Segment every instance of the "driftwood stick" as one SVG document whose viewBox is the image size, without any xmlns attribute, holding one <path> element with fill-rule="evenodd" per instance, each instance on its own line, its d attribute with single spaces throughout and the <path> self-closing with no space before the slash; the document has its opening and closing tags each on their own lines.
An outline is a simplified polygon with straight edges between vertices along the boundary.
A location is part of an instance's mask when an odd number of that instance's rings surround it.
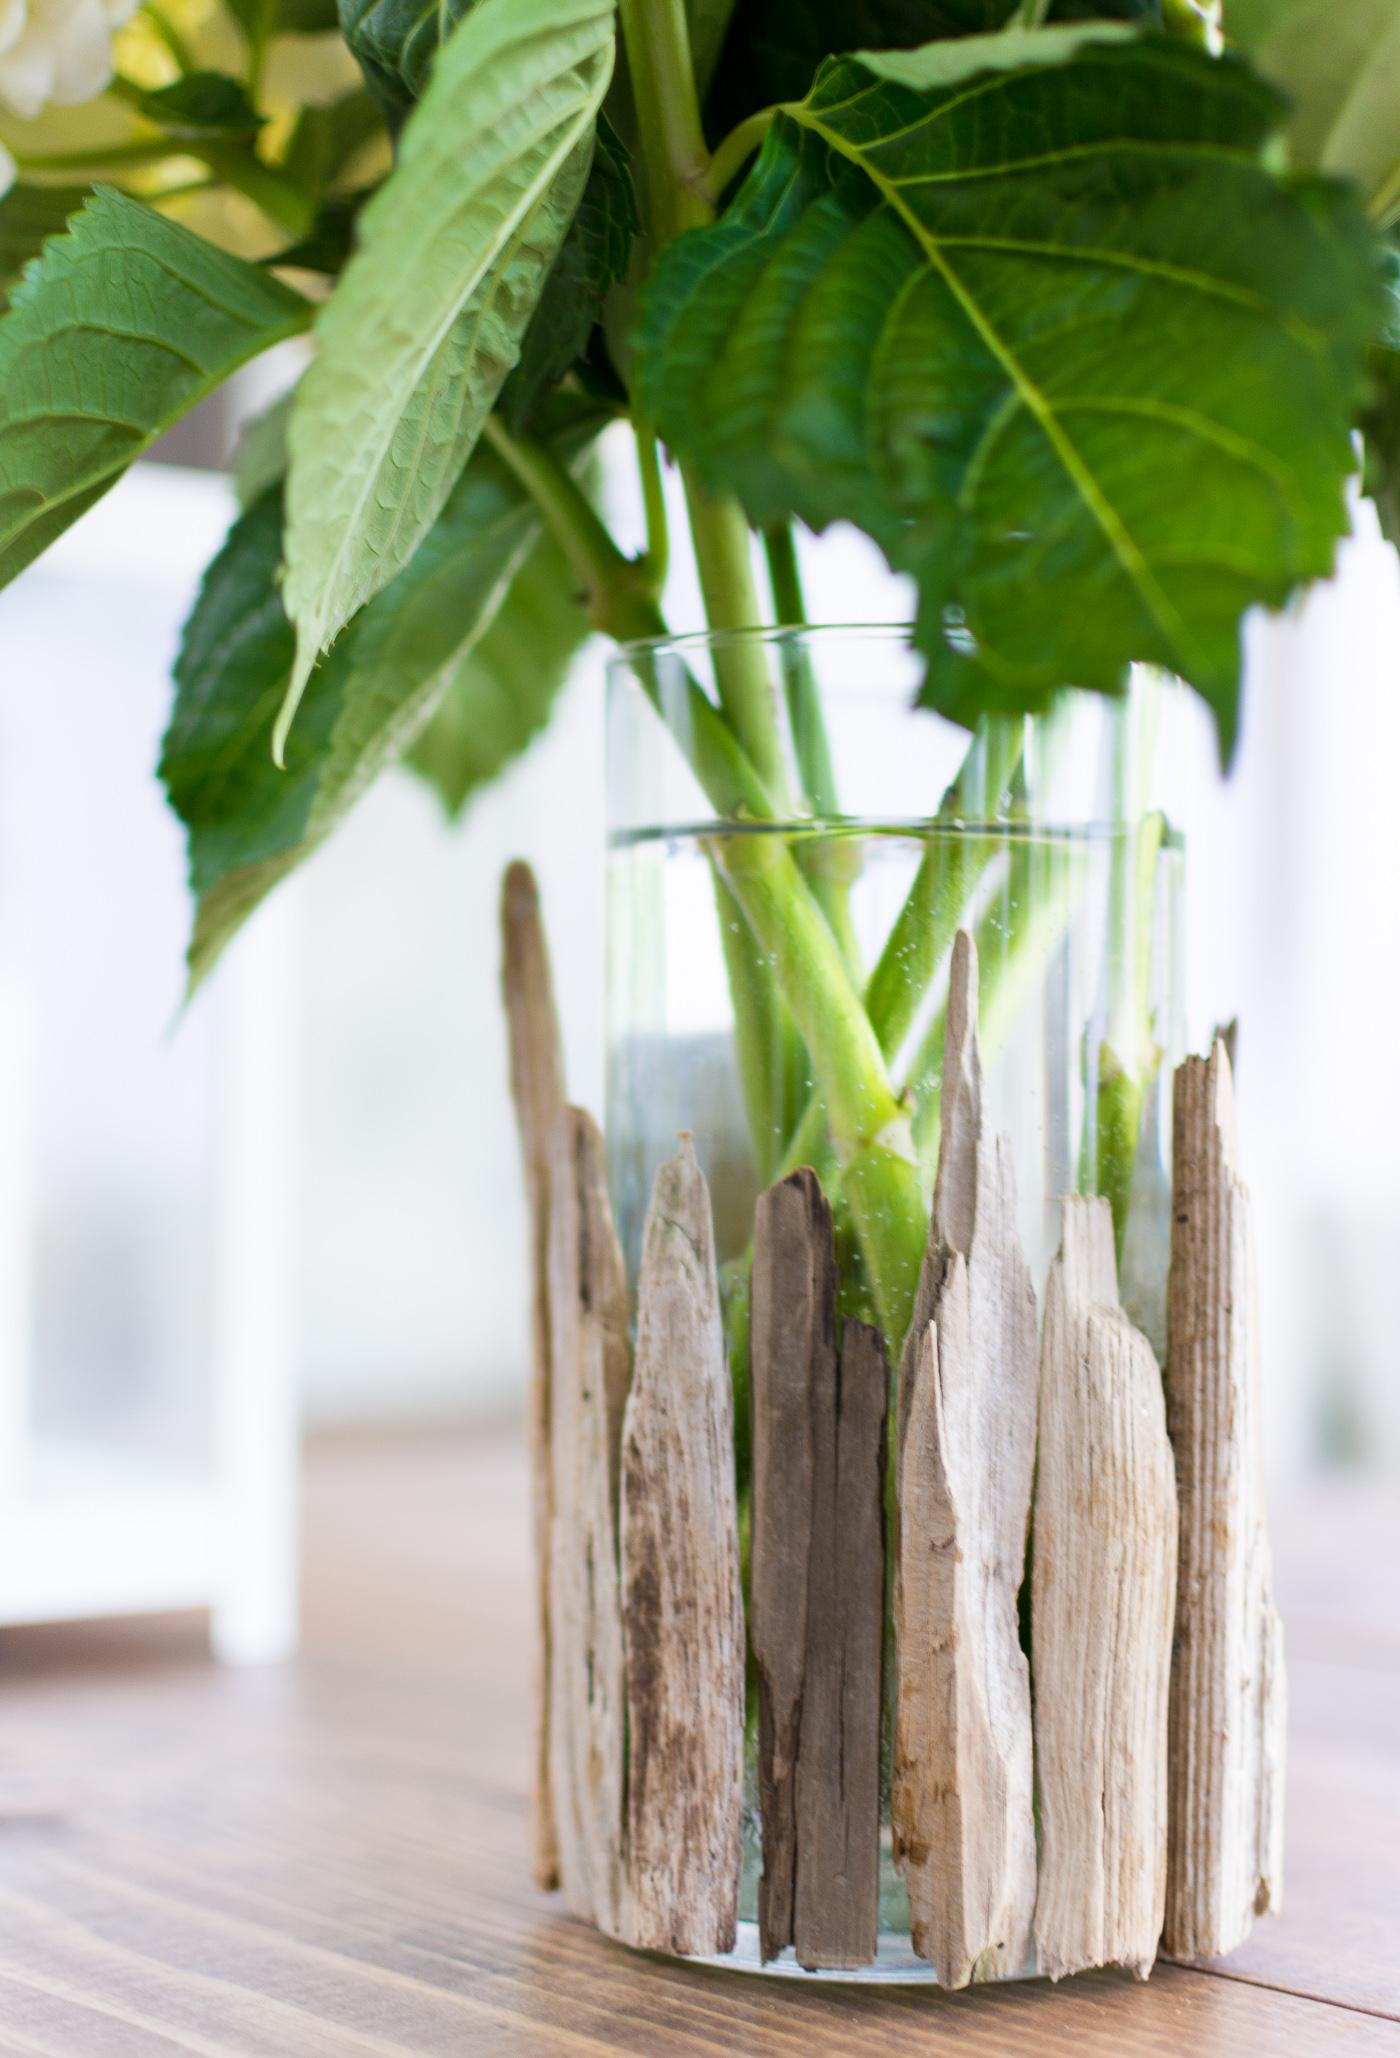
<svg viewBox="0 0 1400 2058">
<path fill-rule="evenodd" d="M 536 882 L 529 866 L 518 860 L 506 869 L 501 896 L 502 981 L 509 1036 L 511 1087 L 517 1114 L 530 1223 L 532 1363 L 529 1408 L 532 1520 L 536 1579 L 534 1651 L 534 1766 L 530 1829 L 532 1871 L 537 1885 L 547 1890 L 559 1885 L 557 1836 L 549 1780 L 550 1357 L 548 1293 L 548 1248 L 550 1205 L 550 1157 L 556 1121 L 565 1101 L 563 1062 Z"/>
<path fill-rule="evenodd" d="M 1281 1625 L 1274 1609 L 1263 1494 L 1255 1264 L 1248 1193 L 1239 1175 L 1231 1069 L 1223 1040 L 1217 1039 L 1210 1059 L 1186 1058 L 1174 1080 L 1172 1249 L 1168 1297 L 1167 1410 L 1176 1463 L 1181 1521 L 1169 1741 L 1169 1837 L 1164 1952 L 1191 1959 L 1229 1952 L 1247 1936 L 1255 1915 L 1279 1907 L 1282 1890 L 1282 1822 L 1285 1695 Z"/>
<path fill-rule="evenodd" d="M 814 1489 L 813 1397 L 820 1394 L 827 1419 L 833 1415 L 837 1375 L 836 1324 L 837 1281 L 831 1213 L 814 1170 L 805 1167 L 761 1193 L 755 1211 L 750 1318 L 752 1437 L 751 1563 L 749 1633 L 759 1677 L 759 1783 L 763 1849 L 759 1902 L 761 1952 L 765 1962 L 793 1942 L 797 1859 L 796 1776 L 805 1668 Z M 828 1508 L 834 1495 L 834 1477 L 827 1482 Z"/>
<path fill-rule="evenodd" d="M 571 1909 L 613 1935 L 621 1931 L 624 1902 L 622 1850 L 624 1731 L 623 1649 L 618 1566 L 618 1443 L 629 1370 L 625 1273 L 606 1194 L 602 1137 L 587 1112 L 565 1107 L 556 1124 L 551 1170 L 552 1203 L 549 1260 L 552 1455 L 550 1780 L 554 1803 L 561 1881 Z"/>
<path fill-rule="evenodd" d="M 1176 1580 L 1177 1506 L 1160 1373 L 1150 1345 L 1119 1309 L 1112 1215 L 1107 1200 L 1069 1196 L 1063 1203 L 1062 1243 L 1048 1280 L 1042 1354 L 1032 1592 L 1035 1751 L 1041 1827 L 1041 1864 L 1035 1916 L 1037 1969 L 1055 1979 L 1093 1966 L 1120 1963 L 1147 1977 L 1161 1933 L 1166 1877 L 1167 1714 Z"/>
<path fill-rule="evenodd" d="M 1028 1959 L 1036 1884 L 1029 1673 L 1018 1638 L 1017 1597 L 1024 1570 L 1034 1452 L 1037 1366 L 1035 1297 L 1017 1232 L 1015 1187 L 1009 1138 L 993 1138 L 984 1119 L 977 1037 L 977 963 L 971 935 L 960 930 L 952 953 L 943 1080 L 942 1137 L 929 1248 L 901 1361 L 896 1483 L 899 1510 L 894 1585 L 897 1680 L 892 1802 L 894 1856 L 908 1887 L 913 1943 L 947 1986 L 1016 1974 Z"/>
<path fill-rule="evenodd" d="M 884 1338 L 878 1329 L 850 1319 L 845 1322 L 834 1389 L 813 1396 L 813 1521 L 808 1579 L 804 1684 L 795 1789 L 797 1844 L 794 1937 L 797 1959 L 806 1968 L 852 1969 L 871 1963 L 876 1953 L 879 1888 L 879 1776 L 884 1626 L 884 1490 L 888 1381 Z"/>
<path fill-rule="evenodd" d="M 744 1700 L 744 1635 L 734 1470 L 732 1393 L 723 1344 L 709 1193 L 687 1133 L 678 1154 L 657 1173 L 644 1232 L 639 1288 L 636 1369 L 623 1426 L 622 1585 L 629 1732 L 627 1940 L 640 1946 L 703 1956 L 731 1950 L 735 1941 L 741 1852 Z"/>
</svg>

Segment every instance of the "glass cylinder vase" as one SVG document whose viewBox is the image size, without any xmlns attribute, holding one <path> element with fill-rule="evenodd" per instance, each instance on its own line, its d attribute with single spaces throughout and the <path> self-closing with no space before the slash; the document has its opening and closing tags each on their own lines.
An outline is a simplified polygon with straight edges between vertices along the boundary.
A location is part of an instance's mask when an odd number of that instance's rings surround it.
<svg viewBox="0 0 1400 2058">
<path fill-rule="evenodd" d="M 772 1183 L 811 1166 L 832 1209 L 839 1321 L 866 1320 L 884 1339 L 893 1391 L 938 1169 L 945 1031 L 954 936 L 965 929 L 975 947 L 983 1107 L 1014 1163 L 1017 1228 L 1038 1301 L 1059 1241 L 1062 1196 L 1099 1193 L 1110 1202 L 1123 1308 L 1163 1356 L 1168 1265 L 1172 1067 L 1184 1051 L 1180 971 L 1182 846 L 1153 773 L 1162 705 L 1180 690 L 1142 672 L 1121 699 L 1064 691 L 1038 716 L 988 718 L 974 735 L 915 705 L 922 666 L 903 628 L 864 627 L 728 632 L 624 649 L 611 663 L 608 705 L 607 1181 L 635 1319 L 644 1225 L 656 1175 L 687 1132 L 709 1188 L 725 1341 L 733 1382 L 736 1491 L 748 1606 L 749 1289 L 756 1201 Z M 705 792 L 706 710 L 727 707 L 736 675 L 768 696 L 783 760 L 766 771 L 771 810 L 717 809 Z M 911 1943 L 908 1901 L 890 1849 L 891 1637 L 887 1615 L 881 1778 L 878 1942 L 872 1962 L 839 1977 L 933 1978 Z M 742 1888 L 736 1948 L 717 1962 L 759 1967 L 758 1882 L 762 1864 L 756 1695 L 750 1658 Z M 768 1972 L 799 1971 L 791 1947 L 770 1958 Z"/>
</svg>

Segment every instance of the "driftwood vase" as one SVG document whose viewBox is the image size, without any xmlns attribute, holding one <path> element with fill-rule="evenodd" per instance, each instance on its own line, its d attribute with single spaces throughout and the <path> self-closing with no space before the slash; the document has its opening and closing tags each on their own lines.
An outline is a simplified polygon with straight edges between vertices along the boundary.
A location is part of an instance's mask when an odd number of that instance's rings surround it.
<svg viewBox="0 0 1400 2058">
<path fill-rule="evenodd" d="M 820 631 L 687 640 L 622 656 L 610 681 L 607 1090 L 602 1129 L 566 1102 L 533 882 L 514 868 L 504 901 L 506 991 L 532 1210 L 536 1272 L 534 1442 L 540 1621 L 533 1868 L 579 1914 L 626 1943 L 773 1973 L 965 1983 L 1120 1964 L 1145 1977 L 1157 1954 L 1225 1950 L 1278 1894 L 1282 1668 L 1262 1524 L 1247 1192 L 1239 1179 L 1226 1049 L 1185 1067 L 1178 986 L 1181 850 L 1150 779 L 1162 688 L 1145 681 L 1126 705 L 1068 693 L 1044 718 L 992 725 L 975 740 L 911 706 L 918 670 L 899 632 Z M 811 913 L 872 1030 L 900 1113 L 878 1145 L 905 1161 L 919 1216 L 899 1276 L 823 1095 L 843 1090 L 797 958 Z M 766 685 L 790 746 L 777 822 L 716 818 L 686 758 L 697 694 L 723 704 L 739 667 Z M 1225 1648 L 1244 1577 L 1249 1652 Z M 1222 1722 L 1247 1743 L 1215 1766 L 1207 1744 Z M 798 898 L 792 943 L 772 925 L 783 892 Z"/>
</svg>

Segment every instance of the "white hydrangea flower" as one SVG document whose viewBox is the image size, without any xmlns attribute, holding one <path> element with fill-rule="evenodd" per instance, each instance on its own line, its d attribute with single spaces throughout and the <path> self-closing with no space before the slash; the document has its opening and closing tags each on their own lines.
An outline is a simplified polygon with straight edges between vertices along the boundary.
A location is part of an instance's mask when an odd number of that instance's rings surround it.
<svg viewBox="0 0 1400 2058">
<path fill-rule="evenodd" d="M 69 105 L 87 102 L 105 89 L 113 73 L 112 35 L 133 13 L 139 0 L 0 0 L 0 104 L 22 119 L 34 119 L 46 104 Z"/>
</svg>

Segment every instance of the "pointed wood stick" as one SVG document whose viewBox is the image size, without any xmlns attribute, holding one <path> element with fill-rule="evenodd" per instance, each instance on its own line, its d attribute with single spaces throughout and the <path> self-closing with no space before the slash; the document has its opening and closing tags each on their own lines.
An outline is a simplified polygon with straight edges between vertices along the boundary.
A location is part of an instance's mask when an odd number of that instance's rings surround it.
<svg viewBox="0 0 1400 2058">
<path fill-rule="evenodd" d="M 1255 1915 L 1279 1907 L 1282 1890 L 1282 1823 L 1285 1696 L 1281 1626 L 1273 1605 L 1263 1491 L 1255 1266 L 1249 1196 L 1239 1175 L 1231 1070 L 1224 1042 L 1217 1038 L 1210 1060 L 1189 1057 L 1175 1072 L 1172 1246 L 1168 1298 L 1167 1409 L 1176 1463 L 1181 1522 L 1170 1720 L 1168 1875 L 1163 1949 L 1185 1959 L 1229 1952 L 1247 1936 Z"/>
<path fill-rule="evenodd" d="M 764 1862 L 759 1887 L 760 1948 L 765 1963 L 793 1941 L 797 1852 L 795 1784 L 804 1681 L 813 1514 L 813 1396 L 822 1395 L 828 1417 L 834 1413 L 837 1369 L 836 1330 L 837 1279 L 831 1213 L 814 1170 L 805 1167 L 761 1193 L 755 1210 L 750 1317 L 752 1445 L 751 1553 L 749 1635 L 759 1676 L 759 1784 Z M 826 1484 L 829 1507 L 835 1488 L 834 1475 Z"/>
<path fill-rule="evenodd" d="M 550 1773 L 562 1884 L 571 1909 L 617 1935 L 623 1923 L 624 1673 L 618 1562 L 618 1493 L 620 1424 L 629 1375 L 627 1283 L 606 1193 L 602 1137 L 586 1111 L 566 1107 L 557 1119 L 551 1163 L 551 1227 L 549 1247 L 552 1448 Z"/>
<path fill-rule="evenodd" d="M 530 1822 L 531 1869 L 537 1885 L 547 1890 L 559 1885 L 557 1838 L 549 1782 L 549 1682 L 550 1390 L 548 1264 L 550 1157 L 555 1127 L 565 1096 L 562 1055 L 537 889 L 530 866 L 517 861 L 505 870 L 501 896 L 502 981 L 509 1036 L 511 1087 L 517 1113 L 530 1224 L 532 1363 L 528 1416 L 536 1583 L 534 1641 L 534 1768 Z"/>
<path fill-rule="evenodd" d="M 1019 1973 L 1028 1957 L 1035 1892 L 1030 1682 L 1018 1635 L 1017 1594 L 1023 1576 L 1034 1452 L 1037 1365 L 1035 1297 L 1017 1232 L 1015 1188 L 1009 1138 L 993 1138 L 984 1119 L 977 1039 L 977 965 L 972 937 L 960 930 L 952 954 L 943 1081 L 942 1137 L 930 1242 L 901 1362 L 896 1484 L 899 1509 L 894 1586 L 897 1680 L 892 1802 L 894 1854 L 908 1889 L 914 1945 L 948 1986 Z"/>
<path fill-rule="evenodd" d="M 678 1154 L 657 1173 L 643 1234 L 635 1375 L 623 1425 L 622 1582 L 629 1729 L 627 1938 L 636 1945 L 701 1956 L 725 1952 L 735 1943 L 741 1853 L 744 1698 L 744 1635 L 734 1469 L 732 1392 L 722 1337 L 709 1193 L 687 1133 Z"/>
<path fill-rule="evenodd" d="M 797 1847 L 794 1935 L 797 1959 L 807 1969 L 853 1969 L 871 1963 L 876 1955 L 879 1891 L 879 1791 L 884 1625 L 884 1494 L 888 1377 L 884 1338 L 878 1329 L 851 1319 L 844 1324 L 837 1380 L 827 1394 L 815 1393 L 812 1546 L 807 1585 L 806 1651 L 795 1799 Z"/>
<path fill-rule="evenodd" d="M 1167 1715 L 1176 1580 L 1177 1506 L 1160 1373 L 1150 1345 L 1119 1309 L 1111 1209 L 1107 1200 L 1072 1196 L 1063 1201 L 1062 1243 L 1048 1280 L 1042 1356 L 1032 1587 L 1035 1752 L 1041 1828 L 1041 1861 L 1035 1917 L 1036 1966 L 1053 1980 L 1091 1966 L 1120 1963 L 1147 1977 L 1161 1934 L 1166 1874 Z"/>
</svg>

